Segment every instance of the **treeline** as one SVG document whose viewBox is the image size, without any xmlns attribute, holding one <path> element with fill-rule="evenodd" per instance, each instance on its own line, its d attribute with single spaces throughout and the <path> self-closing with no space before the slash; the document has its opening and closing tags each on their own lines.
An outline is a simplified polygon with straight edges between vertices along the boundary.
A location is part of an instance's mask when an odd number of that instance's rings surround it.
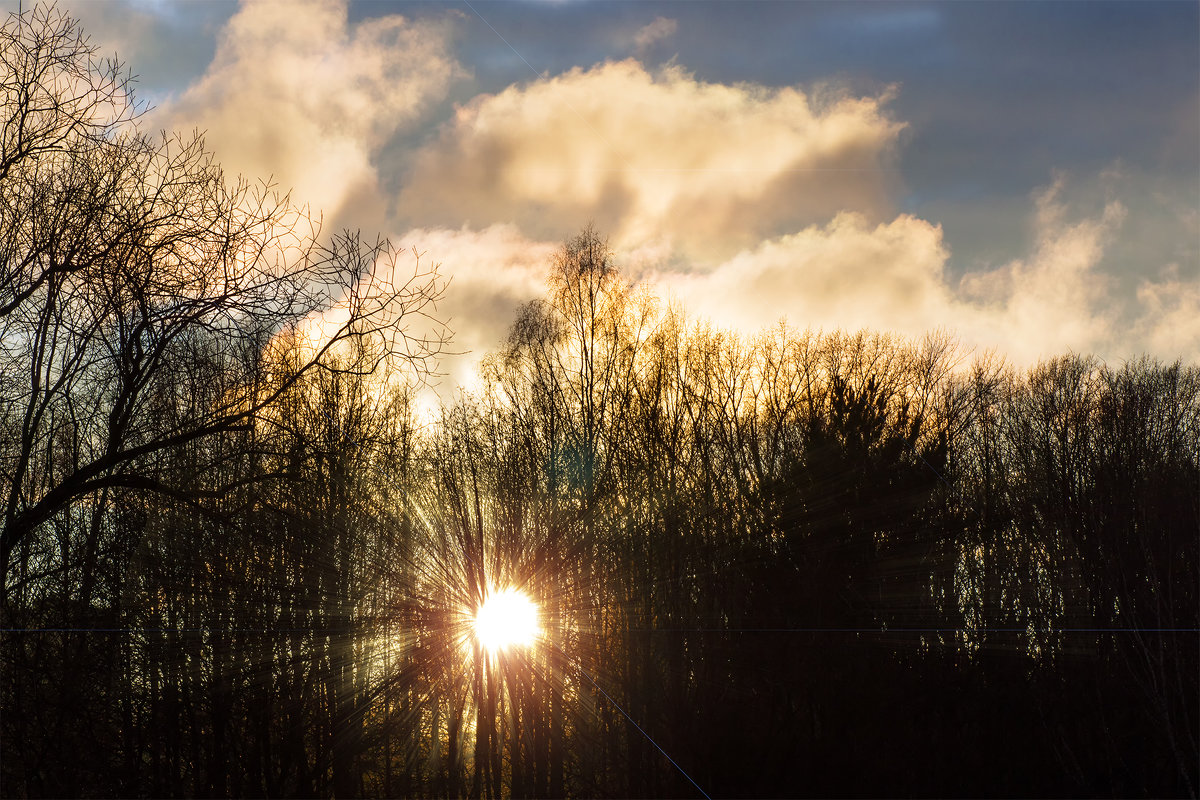
<svg viewBox="0 0 1200 800">
<path fill-rule="evenodd" d="M 3 28 L 4 97 L 0 163 L 0 487 L 4 580 L 0 612 L 0 794 L 7 796 L 537 796 L 1196 796 L 1200 718 L 1200 368 L 1145 359 L 1116 366 L 1071 354 L 1023 371 L 964 351 L 946 333 L 910 340 L 884 334 L 800 332 L 781 326 L 748 338 L 697 323 L 622 279 L 602 238 L 589 228 L 566 243 L 550 266 L 546 296 L 520 310 L 505 344 L 483 362 L 481 388 L 427 420 L 416 415 L 412 389 L 443 340 L 405 336 L 439 292 L 435 272 L 400 273 L 391 249 L 350 236 L 324 241 L 287 199 L 227 183 L 199 141 L 145 136 L 117 65 L 100 64 L 72 21 L 45 9 Z M 536 645 L 490 656 L 473 641 L 469 615 L 490 587 L 520 587 L 540 605 L 542 634 Z"/>
<path fill-rule="evenodd" d="M 507 738 L 514 795 L 678 796 L 696 794 L 691 779 L 712 796 L 817 795 L 1187 795 L 1196 789 L 1200 494 L 1200 370 L 1144 360 L 1113 369 L 1077 355 L 1054 359 L 1022 374 L 989 357 L 970 360 L 943 334 L 915 342 L 880 334 L 800 333 L 781 327 L 749 340 L 696 324 L 623 285 L 600 238 L 586 230 L 559 253 L 546 299 L 523 309 L 504 348 L 485 365 L 486 392 L 459 404 L 433 433 L 443 489 L 429 507 L 456 511 L 441 523 L 467 574 L 481 552 L 497 560 L 484 570 L 533 592 L 552 623 L 548 644 L 516 675 Z M 471 792 L 470 773 L 449 770 L 449 793 Z M 567 721 L 560 733 L 540 716 L 565 704 Z M 562 767 L 552 751 L 560 737 L 569 762 Z M 643 731 L 679 763 L 671 766 Z"/>
</svg>

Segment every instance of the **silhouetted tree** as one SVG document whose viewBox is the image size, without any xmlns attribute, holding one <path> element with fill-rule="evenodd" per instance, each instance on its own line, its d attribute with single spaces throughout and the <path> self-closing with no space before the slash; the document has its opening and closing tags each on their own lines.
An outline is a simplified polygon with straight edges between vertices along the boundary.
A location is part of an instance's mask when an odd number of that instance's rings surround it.
<svg viewBox="0 0 1200 800">
<path fill-rule="evenodd" d="M 1200 368 L 1141 359 L 1113 369 L 1082 355 L 1050 359 L 1021 374 L 993 354 L 973 359 L 942 331 L 912 341 L 884 333 L 798 332 L 782 324 L 749 338 L 694 321 L 623 279 L 606 241 L 590 226 L 566 241 L 550 262 L 545 296 L 519 309 L 504 345 L 484 359 L 481 389 L 421 420 L 412 387 L 443 340 L 406 334 L 440 291 L 435 271 L 401 270 L 389 246 L 348 235 L 322 240 L 309 219 L 268 188 L 228 182 L 198 139 L 145 136 L 119 64 L 101 61 L 70 18 L 41 7 L 0 30 L 0 472 L 4 589 L 0 602 L 0 791 L 13 796 L 690 796 L 699 785 L 712 796 L 1073 795 L 1194 796 L 1197 785 Z M 472 633 L 473 612 L 492 590 L 522 589 L 540 606 L 541 639 L 530 647 L 490 653 Z"/>
</svg>

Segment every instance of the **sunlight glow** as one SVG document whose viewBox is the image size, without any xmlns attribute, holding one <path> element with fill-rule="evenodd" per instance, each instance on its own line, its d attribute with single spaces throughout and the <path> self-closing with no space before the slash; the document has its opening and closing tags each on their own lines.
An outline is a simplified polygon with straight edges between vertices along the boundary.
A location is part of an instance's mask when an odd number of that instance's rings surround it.
<svg viewBox="0 0 1200 800">
<path fill-rule="evenodd" d="M 533 643 L 539 632 L 537 606 L 524 594 L 514 589 L 506 589 L 489 593 L 475 613 L 473 624 L 475 636 L 482 646 L 492 653 L 496 653 L 511 646 L 527 646 Z"/>
</svg>

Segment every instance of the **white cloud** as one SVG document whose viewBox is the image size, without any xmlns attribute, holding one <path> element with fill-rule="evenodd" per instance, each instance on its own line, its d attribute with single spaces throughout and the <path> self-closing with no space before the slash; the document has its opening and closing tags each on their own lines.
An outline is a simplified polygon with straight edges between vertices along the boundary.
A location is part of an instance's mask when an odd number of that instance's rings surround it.
<svg viewBox="0 0 1200 800">
<path fill-rule="evenodd" d="M 655 20 L 639 29 L 634 36 L 634 43 L 636 50 L 640 55 L 657 42 L 666 39 L 675 34 L 678 28 L 677 20 L 658 16 Z"/>
<path fill-rule="evenodd" d="M 372 159 L 393 134 L 414 123 L 434 102 L 443 98 L 451 81 L 464 74 L 451 52 L 449 21 L 411 22 L 395 14 L 349 24 L 346 1 L 300 0 L 293 2 L 247 2 L 221 31 L 215 56 L 205 75 L 188 89 L 178 101 L 160 110 L 155 122 L 176 128 L 206 130 L 208 143 L 228 171 L 256 178 L 272 175 L 282 188 L 294 188 L 294 198 L 324 212 L 330 223 L 352 218 L 355 227 L 382 227 L 386 205 Z"/>
<path fill-rule="evenodd" d="M 870 327 L 885 330 L 919 332 L 942 324 L 936 319 L 949 297 L 941 274 L 947 257 L 939 227 L 905 214 L 886 224 L 871 225 L 863 215 L 844 211 L 825 226 L 812 226 L 794 234 L 768 240 L 727 260 L 708 273 L 661 273 L 652 280 L 696 313 L 720 324 L 750 331 L 767 326 L 784 317 L 799 327 L 851 328 Z"/>
<path fill-rule="evenodd" d="M 997 268 L 969 274 L 955 285 L 946 278 L 949 252 L 940 227 L 906 214 L 874 226 L 858 213 L 840 213 L 830 223 L 764 241 L 704 271 L 661 270 L 650 274 L 649 282 L 696 314 L 744 331 L 756 331 L 785 317 L 792 326 L 852 330 L 864 327 L 916 336 L 936 328 L 951 328 L 970 346 L 997 350 L 1021 365 L 1071 350 L 1125 358 L 1147 352 L 1167 358 L 1197 358 L 1200 335 L 1200 284 L 1181 279 L 1177 269 L 1167 271 L 1160 281 L 1143 281 L 1135 304 L 1125 301 L 1100 268 L 1106 249 L 1116 236 L 1125 215 L 1124 207 L 1113 199 L 1093 217 L 1069 220 L 1069 209 L 1059 199 L 1062 179 L 1036 194 L 1032 213 L 1034 232 L 1030 255 Z M 1122 314 L 1136 320 L 1129 330 L 1119 328 Z"/>
<path fill-rule="evenodd" d="M 688 255 L 732 254 L 765 238 L 828 219 L 849 208 L 877 219 L 889 211 L 893 175 L 885 168 L 902 126 L 885 112 L 886 96 L 860 98 L 834 94 L 821 103 L 799 89 L 706 83 L 673 66 L 652 74 L 633 59 L 568 72 L 555 78 L 478 97 L 459 109 L 440 137 L 417 154 L 411 175 L 399 197 L 398 214 L 415 225 L 457 226 L 465 220 L 475 227 L 512 222 L 534 237 L 559 240 L 590 219 L 623 247 L 667 237 Z"/>
<path fill-rule="evenodd" d="M 1015 261 L 996 272 L 979 276 L 980 283 L 973 287 L 970 275 L 964 284 L 972 294 L 978 295 L 978 285 L 991 285 L 993 290 L 979 298 L 987 305 L 966 315 L 959 325 L 976 329 L 980 336 L 1005 349 L 1013 359 L 1024 360 L 1069 350 L 1100 353 L 1111 346 L 1116 312 L 1110 305 L 1110 283 L 1098 268 L 1104 252 L 1125 217 L 1125 208 L 1115 200 L 1108 202 L 1099 216 L 1068 223 L 1066 206 L 1057 200 L 1064 184 L 1061 178 L 1035 196 L 1035 249 L 1030 259 Z"/>
<path fill-rule="evenodd" d="M 914 335 L 942 326 L 957 330 L 966 344 L 1002 351 L 1021 363 L 1065 350 L 1195 356 L 1200 289 L 1177 269 L 1141 283 L 1136 299 L 1120 296 L 1101 266 L 1126 213 L 1115 199 L 1090 216 L 1072 218 L 1061 179 L 1035 196 L 1027 256 L 950 281 L 949 254 L 940 225 L 894 211 L 895 173 L 889 169 L 904 125 L 888 113 L 889 92 L 865 97 L 745 84 L 707 84 L 675 65 L 652 72 L 634 60 L 603 64 L 475 98 L 459 107 L 434 138 L 406 155 L 408 170 L 397 198 L 385 198 L 378 173 L 381 151 L 400 132 L 414 130 L 463 72 L 452 54 L 450 20 L 413 22 L 392 15 L 349 24 L 345 2 L 292 4 L 248 3 L 228 22 L 206 75 L 161 115 L 169 125 L 203 127 L 225 167 L 252 175 L 273 174 L 298 197 L 359 228 L 409 231 L 393 240 L 400 247 L 414 246 L 453 280 L 439 311 L 456 333 L 454 348 L 467 353 L 443 361 L 442 397 L 455 385 L 469 385 L 477 359 L 500 344 L 519 304 L 542 294 L 546 269 L 559 242 L 591 220 L 635 273 L 697 314 L 751 332 L 785 316 L 797 327 L 872 328 Z M 674 33 L 674 22 L 661 17 L 637 33 L 641 49 Z"/>
<path fill-rule="evenodd" d="M 1168 266 L 1160 280 L 1144 280 L 1137 290 L 1137 297 L 1144 313 L 1135 327 L 1136 340 L 1144 341 L 1150 352 L 1161 354 L 1166 358 L 1181 357 L 1190 363 L 1200 363 L 1200 280 L 1182 278 L 1177 264 Z"/>
<path fill-rule="evenodd" d="M 403 246 L 412 246 L 424 253 L 423 257 L 440 265 L 442 273 L 451 277 L 451 284 L 437 310 L 439 318 L 447 319 L 455 335 L 451 349 L 457 352 L 442 358 L 439 371 L 444 375 L 435 388 L 444 400 L 452 399 L 455 386 L 471 387 L 476 367 L 482 357 L 502 343 L 520 305 L 543 295 L 552 255 L 560 243 L 532 240 L 510 225 L 494 225 L 482 230 L 437 228 L 412 230 L 396 240 Z"/>
</svg>

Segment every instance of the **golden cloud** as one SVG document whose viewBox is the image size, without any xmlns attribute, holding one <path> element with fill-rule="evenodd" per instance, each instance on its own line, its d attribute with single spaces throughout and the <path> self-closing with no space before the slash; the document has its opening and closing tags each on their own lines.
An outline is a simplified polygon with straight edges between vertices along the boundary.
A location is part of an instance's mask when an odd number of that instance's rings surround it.
<svg viewBox="0 0 1200 800">
<path fill-rule="evenodd" d="M 438 315 L 447 320 L 454 333 L 453 352 L 442 357 L 439 370 L 443 376 L 434 388 L 445 400 L 452 399 L 455 387 L 472 387 L 479 361 L 503 341 L 519 306 L 543 295 L 549 265 L 559 243 L 531 240 L 512 225 L 494 225 L 482 230 L 436 228 L 411 230 L 398 240 L 417 248 L 442 267 L 442 273 L 452 277 L 450 287 L 438 308 Z"/>
<path fill-rule="evenodd" d="M 871 328 L 919 333 L 942 324 L 938 318 L 950 299 L 942 273 L 947 256 L 940 227 L 906 214 L 884 224 L 873 225 L 861 214 L 843 211 L 825 226 L 811 226 L 799 232 L 762 242 L 758 246 L 742 252 L 707 273 L 663 272 L 651 280 L 694 312 L 723 325 L 751 332 L 785 318 L 793 325 L 818 328 Z"/>
<path fill-rule="evenodd" d="M 1113 200 L 1095 217 L 1069 221 L 1067 207 L 1058 200 L 1062 184 L 1060 179 L 1034 197 L 1032 254 L 994 269 L 966 275 L 956 285 L 947 278 L 949 254 L 940 227 L 907 214 L 874 226 L 859 213 L 841 213 L 827 224 L 765 241 L 704 272 L 661 270 L 649 276 L 652 283 L 696 314 L 744 331 L 755 331 L 784 318 L 793 326 L 832 329 L 870 328 L 916 336 L 938 327 L 953 330 L 970 346 L 998 350 L 1022 365 L 1068 350 L 1133 356 L 1144 350 L 1169 357 L 1195 355 L 1200 307 L 1200 287 L 1184 287 L 1174 271 L 1158 282 L 1143 282 L 1137 307 L 1123 310 L 1137 319 L 1132 331 L 1121 335 L 1111 284 L 1100 270 L 1100 263 L 1126 212 L 1121 204 Z"/>
<path fill-rule="evenodd" d="M 923 219 L 894 213 L 895 173 L 890 167 L 903 126 L 888 111 L 889 92 L 863 97 L 837 92 L 708 83 L 673 65 L 653 72 L 634 59 L 606 63 L 475 98 L 457 109 L 433 139 L 408 154 L 408 175 L 389 219 L 378 176 L 380 152 L 397 132 L 414 127 L 464 72 L 450 53 L 450 20 L 413 22 L 394 15 L 349 24 L 345 2 L 248 3 L 229 21 L 208 74 L 161 114 L 169 125 L 202 126 L 225 166 L 249 175 L 271 174 L 306 200 L 359 227 L 410 231 L 394 241 L 423 251 L 454 280 L 439 311 L 450 318 L 460 356 L 443 361 L 443 388 L 469 384 L 479 356 L 499 345 L 518 305 L 541 294 L 546 270 L 556 245 L 589 220 L 609 235 L 620 256 L 656 289 L 700 316 L 750 332 L 786 317 L 795 327 L 871 328 L 916 335 L 938 327 L 955 329 L 969 345 L 998 349 L 1022 364 L 1065 349 L 1123 354 L 1130 348 L 1195 357 L 1200 289 L 1174 272 L 1141 284 L 1136 301 L 1117 297 L 1099 265 L 1125 214 L 1115 200 L 1091 218 L 1070 219 L 1059 180 L 1035 196 L 1028 256 L 951 281 L 942 228 Z M 658 20 L 642 32 L 647 42 L 672 33 L 671 20 Z M 1118 336 L 1118 318 L 1134 321 Z"/>
<path fill-rule="evenodd" d="M 204 129 L 208 143 L 228 171 L 256 178 L 271 176 L 298 199 L 322 210 L 335 221 L 352 216 L 356 227 L 383 227 L 385 203 L 371 159 L 396 131 L 414 123 L 432 103 L 443 98 L 451 82 L 465 73 L 451 54 L 449 21 L 413 23 L 396 14 L 349 24 L 346 1 L 298 0 L 291 2 L 249 2 L 242 6 L 221 32 L 215 57 L 204 76 L 177 101 L 160 110 L 158 118 L 168 127 Z"/>
<path fill-rule="evenodd" d="M 848 208 L 876 219 L 887 212 L 894 175 L 887 167 L 902 124 L 891 119 L 884 108 L 889 96 L 859 97 L 832 94 L 820 102 L 799 89 L 707 83 L 674 66 L 652 74 L 633 59 L 568 72 L 554 78 L 479 97 L 459 108 L 438 139 L 416 154 L 411 177 L 399 198 L 398 214 L 414 224 L 458 226 L 465 219 L 474 227 L 510 222 L 536 238 L 559 239 L 590 219 L 623 247 L 665 237 L 690 254 L 730 254 L 765 238 L 828 219 Z"/>
<path fill-rule="evenodd" d="M 1168 266 L 1160 280 L 1144 280 L 1137 289 L 1137 296 L 1144 313 L 1134 329 L 1135 338 L 1143 341 L 1150 352 L 1164 355 L 1168 358 L 1179 357 L 1190 363 L 1200 363 L 1200 280 L 1182 278 L 1177 263 Z"/>
</svg>

